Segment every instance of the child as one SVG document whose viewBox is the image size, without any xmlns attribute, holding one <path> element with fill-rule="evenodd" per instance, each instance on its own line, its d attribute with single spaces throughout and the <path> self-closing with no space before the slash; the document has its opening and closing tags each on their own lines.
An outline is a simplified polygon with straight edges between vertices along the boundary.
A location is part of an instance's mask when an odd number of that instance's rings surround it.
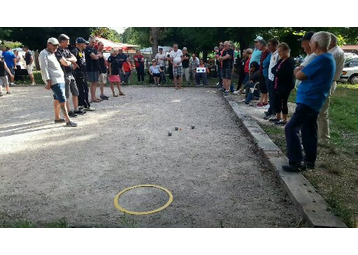
<svg viewBox="0 0 358 255">
<path fill-rule="evenodd" d="M 248 104 L 252 100 L 254 96 L 260 96 L 255 93 L 255 86 L 258 84 L 260 75 L 259 72 L 259 64 L 255 61 L 250 64 L 249 80 L 244 86 L 244 88 L 246 92 L 246 99 L 245 103 Z"/>
<path fill-rule="evenodd" d="M 128 81 L 131 75 L 131 72 L 133 68 L 133 66 L 131 62 L 131 59 L 129 57 L 125 60 L 127 61 L 123 63 L 122 67 L 123 75 L 123 79 L 122 84 L 128 84 Z"/>
<path fill-rule="evenodd" d="M 154 79 L 155 85 L 159 85 L 159 82 L 161 75 L 162 70 L 160 68 L 157 64 L 156 60 L 154 58 L 152 61 L 152 66 L 150 66 L 149 71 L 151 75 L 152 75 Z"/>
<path fill-rule="evenodd" d="M 6 72 L 7 72 L 13 81 L 14 77 L 11 73 L 5 62 L 4 63 L 3 59 L 0 59 L 0 82 L 1 80 L 0 89 L 0 96 L 3 96 L 2 91 L 2 84 L 6 85 L 5 86 L 6 92 L 6 94 L 10 95 L 11 94 L 9 89 L 9 85 L 8 78 L 6 74 Z"/>
<path fill-rule="evenodd" d="M 111 55 L 108 59 L 109 69 L 109 79 L 113 97 L 118 97 L 118 93 L 117 95 L 114 91 L 114 84 L 117 84 L 118 92 L 119 90 L 119 95 L 123 96 L 125 95 L 121 90 L 121 86 L 119 74 L 119 59 L 117 58 L 118 52 L 117 50 L 113 49 L 112 48 Z"/>
</svg>

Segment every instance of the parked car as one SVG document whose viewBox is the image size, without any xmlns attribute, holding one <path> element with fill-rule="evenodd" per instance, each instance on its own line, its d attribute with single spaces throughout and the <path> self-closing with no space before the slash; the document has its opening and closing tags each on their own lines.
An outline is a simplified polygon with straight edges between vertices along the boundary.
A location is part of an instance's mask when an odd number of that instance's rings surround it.
<svg viewBox="0 0 358 255">
<path fill-rule="evenodd" d="M 342 82 L 348 82 L 352 84 L 358 84 L 358 58 L 353 58 L 353 59 L 346 61 L 343 68 L 341 76 L 339 81 Z"/>
</svg>

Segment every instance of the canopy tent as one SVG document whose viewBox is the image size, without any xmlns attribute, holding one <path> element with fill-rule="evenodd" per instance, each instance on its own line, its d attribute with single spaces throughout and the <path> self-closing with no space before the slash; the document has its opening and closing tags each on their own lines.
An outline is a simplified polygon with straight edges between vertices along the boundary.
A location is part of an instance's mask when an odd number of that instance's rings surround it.
<svg viewBox="0 0 358 255">
<path fill-rule="evenodd" d="M 135 53 L 135 48 L 139 48 L 139 46 L 138 45 L 134 45 L 121 43 L 116 43 L 104 38 L 98 37 L 94 38 L 98 41 L 101 41 L 104 45 L 104 51 L 110 51 L 114 48 L 117 49 L 122 48 L 124 52 L 129 53 Z"/>
</svg>

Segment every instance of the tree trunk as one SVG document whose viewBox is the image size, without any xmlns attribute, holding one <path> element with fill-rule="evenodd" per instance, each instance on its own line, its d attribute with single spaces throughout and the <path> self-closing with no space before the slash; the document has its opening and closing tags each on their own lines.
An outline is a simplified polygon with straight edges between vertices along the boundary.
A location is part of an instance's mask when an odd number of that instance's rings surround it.
<svg viewBox="0 0 358 255">
<path fill-rule="evenodd" d="M 205 50 L 203 50 L 203 59 L 206 64 L 207 60 L 208 52 L 205 48 Z"/>
<path fill-rule="evenodd" d="M 239 41 L 240 45 L 240 52 L 241 52 L 240 56 L 242 56 L 243 50 L 248 48 L 249 46 L 249 45 L 245 39 L 246 38 L 240 37 Z"/>
<path fill-rule="evenodd" d="M 150 39 L 152 46 L 152 59 L 154 59 L 156 54 L 158 53 L 158 32 L 159 32 L 157 27 L 151 27 L 150 30 Z"/>
</svg>

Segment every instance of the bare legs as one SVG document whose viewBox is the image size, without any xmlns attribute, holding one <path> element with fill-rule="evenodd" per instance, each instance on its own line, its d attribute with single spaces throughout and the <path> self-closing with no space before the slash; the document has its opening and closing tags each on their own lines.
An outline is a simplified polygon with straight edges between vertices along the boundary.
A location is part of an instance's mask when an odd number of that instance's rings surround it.
<svg viewBox="0 0 358 255">
<path fill-rule="evenodd" d="M 178 86 L 179 89 L 181 89 L 182 83 L 182 76 L 177 77 L 179 76 L 174 76 L 174 83 L 176 90 Z"/>
<path fill-rule="evenodd" d="M 124 95 L 122 91 L 121 90 L 121 86 L 120 82 L 111 82 L 110 85 L 112 92 L 113 96 L 116 97 L 119 95 L 117 94 L 115 93 L 114 88 L 114 84 L 117 84 L 117 88 L 120 96 L 121 95 Z"/>
<path fill-rule="evenodd" d="M 59 103 L 59 101 L 58 100 L 54 100 L 54 108 L 55 116 L 55 120 L 60 120 L 60 112 L 62 109 L 62 113 L 67 123 L 71 121 L 68 115 L 67 107 L 66 106 L 67 102 L 65 103 Z"/>
<path fill-rule="evenodd" d="M 95 82 L 91 82 L 90 93 L 91 91 L 91 100 L 92 102 L 96 101 L 100 101 L 100 100 L 96 98 L 96 93 L 97 83 Z"/>
</svg>

